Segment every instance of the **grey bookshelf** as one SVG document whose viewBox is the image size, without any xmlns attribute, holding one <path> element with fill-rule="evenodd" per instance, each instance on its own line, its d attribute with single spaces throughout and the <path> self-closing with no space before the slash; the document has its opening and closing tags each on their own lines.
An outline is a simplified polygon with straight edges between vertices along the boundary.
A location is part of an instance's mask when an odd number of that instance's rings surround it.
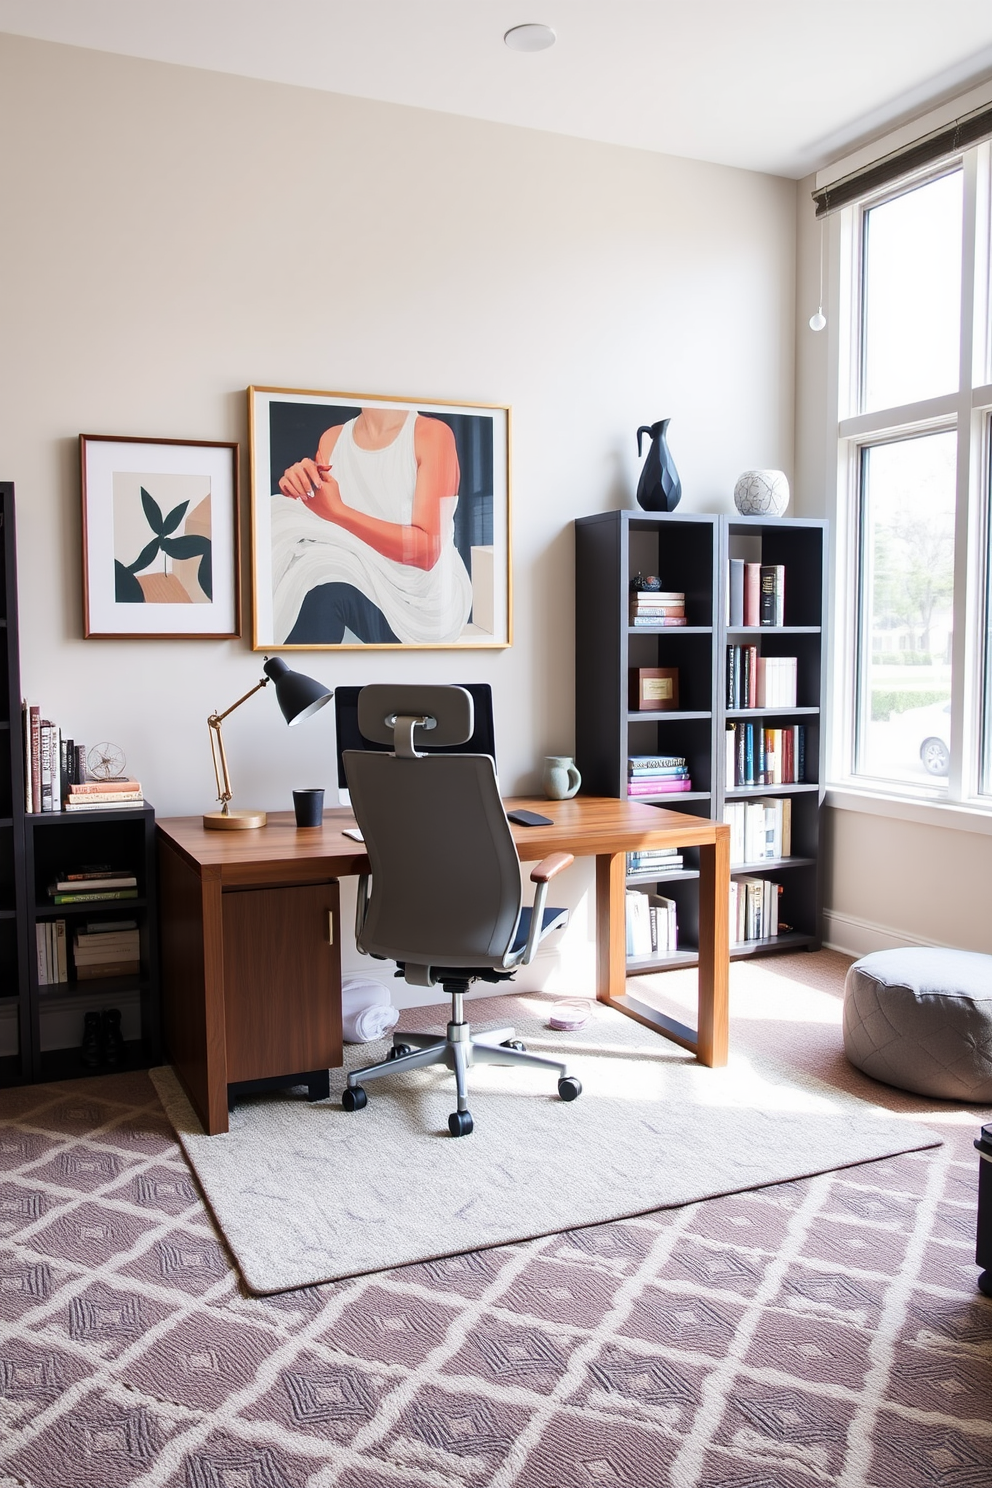
<svg viewBox="0 0 992 1488">
<path fill-rule="evenodd" d="M 825 522 L 815 519 L 772 519 L 699 513 L 652 514 L 625 509 L 578 519 L 575 524 L 576 602 L 576 755 L 585 793 L 624 797 L 630 754 L 684 754 L 694 786 L 690 792 L 647 799 L 659 807 L 722 820 L 727 801 L 784 794 L 792 801 L 792 855 L 787 859 L 732 866 L 732 874 L 772 879 L 781 885 L 780 920 L 792 929 L 766 939 L 731 943 L 732 958 L 820 946 L 820 827 L 823 790 L 823 621 L 826 611 Z M 802 723 L 806 729 L 806 780 L 797 784 L 727 787 L 724 742 L 727 723 L 739 719 L 771 727 Z M 797 707 L 785 709 L 726 708 L 727 645 L 756 644 L 762 654 L 798 656 Z M 785 566 L 784 625 L 730 628 L 726 615 L 727 574 L 730 557 Z M 698 942 L 698 851 L 685 848 L 683 869 L 667 876 L 629 878 L 629 887 L 654 889 L 676 900 L 680 935 L 677 953 L 628 960 L 628 975 L 695 965 Z M 663 587 L 686 593 L 686 626 L 660 629 L 629 626 L 629 583 L 637 573 L 659 575 Z M 647 665 L 679 668 L 680 710 L 643 713 L 629 707 L 629 671 Z"/>
</svg>

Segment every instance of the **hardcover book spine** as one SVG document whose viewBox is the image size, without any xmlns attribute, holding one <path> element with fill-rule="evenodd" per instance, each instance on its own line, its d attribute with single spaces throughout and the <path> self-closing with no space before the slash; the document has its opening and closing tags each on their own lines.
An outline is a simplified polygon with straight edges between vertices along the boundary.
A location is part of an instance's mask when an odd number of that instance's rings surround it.
<svg viewBox="0 0 992 1488">
<path fill-rule="evenodd" d="M 744 617 L 744 625 L 748 627 L 758 626 L 760 622 L 760 563 L 745 563 L 745 572 Z"/>
<path fill-rule="evenodd" d="M 30 727 L 32 771 L 32 813 L 41 813 L 41 767 L 40 708 L 33 704 L 30 708 Z"/>
</svg>

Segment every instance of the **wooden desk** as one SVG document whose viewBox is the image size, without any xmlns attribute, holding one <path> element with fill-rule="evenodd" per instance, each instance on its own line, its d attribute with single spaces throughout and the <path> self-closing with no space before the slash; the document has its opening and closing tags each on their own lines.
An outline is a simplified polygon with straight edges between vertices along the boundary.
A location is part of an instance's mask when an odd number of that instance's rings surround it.
<svg viewBox="0 0 992 1488">
<path fill-rule="evenodd" d="M 369 870 L 363 847 L 342 834 L 355 820 L 348 810 L 326 811 L 321 828 L 297 829 L 291 813 L 270 813 L 266 828 L 228 833 L 203 830 L 200 816 L 158 821 L 164 1026 L 170 1057 L 208 1134 L 228 1130 L 227 1085 L 342 1064 L 338 879 Z M 551 827 L 512 827 L 521 862 L 534 862 L 557 850 L 596 858 L 597 997 L 692 1051 L 704 1065 L 727 1063 L 729 829 L 726 825 L 633 801 L 579 796 L 563 802 L 518 798 L 506 805 L 528 808 L 553 818 Z M 700 848 L 698 1007 L 696 1030 L 663 1015 L 626 993 L 626 852 L 638 849 L 675 845 Z"/>
</svg>

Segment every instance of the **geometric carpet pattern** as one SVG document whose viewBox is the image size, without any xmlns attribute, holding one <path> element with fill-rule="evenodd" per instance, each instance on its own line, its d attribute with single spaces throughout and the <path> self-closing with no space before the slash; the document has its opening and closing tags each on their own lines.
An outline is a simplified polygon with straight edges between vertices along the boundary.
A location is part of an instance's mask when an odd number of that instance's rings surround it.
<svg viewBox="0 0 992 1488">
<path fill-rule="evenodd" d="M 992 1474 L 992 1301 L 976 1291 L 974 1258 L 977 1163 L 971 1124 L 947 1126 L 942 1147 L 636 1218 L 265 1298 L 244 1293 L 145 1073 L 0 1092 L 0 1488 L 573 1488 L 988 1488 Z"/>
</svg>

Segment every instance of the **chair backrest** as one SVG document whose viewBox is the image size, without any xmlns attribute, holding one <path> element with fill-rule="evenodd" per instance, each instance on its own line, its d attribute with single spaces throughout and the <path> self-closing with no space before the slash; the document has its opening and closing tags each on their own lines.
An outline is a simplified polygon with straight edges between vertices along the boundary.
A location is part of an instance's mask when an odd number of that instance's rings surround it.
<svg viewBox="0 0 992 1488">
<path fill-rule="evenodd" d="M 442 967 L 496 967 L 512 943 L 521 911 L 520 863 L 501 799 L 493 761 L 488 755 L 444 754 L 413 756 L 347 750 L 343 758 L 353 807 L 364 838 L 372 869 L 371 897 L 359 945 L 366 952 L 409 963 Z M 362 690 L 362 733 L 371 739 L 396 712 L 400 751 L 409 747 L 410 725 L 401 719 L 416 716 L 436 718 L 436 729 L 413 729 L 413 750 L 419 742 L 454 743 L 472 735 L 471 697 L 460 688 L 404 685 L 393 689 L 380 685 Z"/>
</svg>

